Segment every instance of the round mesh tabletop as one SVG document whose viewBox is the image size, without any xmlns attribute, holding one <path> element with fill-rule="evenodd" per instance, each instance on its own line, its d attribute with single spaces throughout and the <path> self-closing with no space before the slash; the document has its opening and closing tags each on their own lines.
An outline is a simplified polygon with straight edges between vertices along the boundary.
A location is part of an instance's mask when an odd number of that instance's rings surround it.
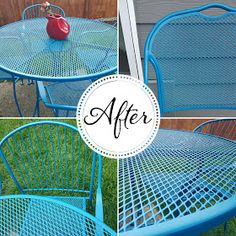
<svg viewBox="0 0 236 236">
<path fill-rule="evenodd" d="M 79 18 L 67 18 L 71 28 L 70 34 L 66 40 L 55 40 L 48 37 L 46 30 L 47 18 L 37 18 L 17 22 L 6 25 L 0 28 L 0 68 L 15 75 L 25 78 L 29 78 L 47 81 L 60 81 L 64 80 L 68 81 L 86 79 L 98 78 L 116 71 L 117 63 L 117 32 L 116 27 L 98 20 L 85 19 Z"/>
<path fill-rule="evenodd" d="M 211 222 L 208 227 L 213 227 L 215 224 L 224 222 L 228 218 L 236 214 L 236 142 L 208 135 L 184 131 L 170 130 L 160 129 L 153 143 L 143 152 L 133 157 L 119 160 L 119 230 L 122 235 L 164 235 L 193 227 L 199 232 L 206 230 L 198 226 L 206 221 Z M 195 235 L 192 231 L 191 235 Z"/>
<path fill-rule="evenodd" d="M 59 236 L 72 235 L 82 236 L 103 235 L 105 236 L 116 235 L 116 233 L 103 223 L 91 215 L 78 208 L 62 203 L 62 202 L 53 200 L 49 198 L 36 196 L 16 195 L 12 196 L 0 197 L 0 235 L 17 235 L 44 236 L 55 235 Z"/>
</svg>

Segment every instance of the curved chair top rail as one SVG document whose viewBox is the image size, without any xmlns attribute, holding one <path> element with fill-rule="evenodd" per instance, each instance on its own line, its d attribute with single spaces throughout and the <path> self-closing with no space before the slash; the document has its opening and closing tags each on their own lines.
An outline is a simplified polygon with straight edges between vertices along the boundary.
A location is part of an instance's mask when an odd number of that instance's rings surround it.
<svg viewBox="0 0 236 236">
<path fill-rule="evenodd" d="M 0 155 L 7 169 L 19 190 L 23 193 L 37 191 L 65 191 L 76 192 L 84 194 L 91 199 L 94 185 L 96 162 L 98 158 L 98 167 L 101 168 L 101 157 L 87 147 L 80 136 L 77 128 L 71 125 L 65 123 L 54 121 L 40 121 L 24 125 L 14 130 L 4 137 L 0 143 Z M 101 171 L 98 169 L 98 188 L 101 184 Z"/>
<path fill-rule="evenodd" d="M 10 196 L 6 196 L 0 197 L 0 207 L 4 216 L 0 218 L 0 225 L 3 226 L 2 230 L 3 234 L 18 235 L 59 235 L 63 234 L 90 235 L 101 235 L 114 236 L 117 234 L 101 221 L 88 213 L 79 208 L 73 206 L 60 201 L 45 197 L 28 195 L 14 195 Z"/>
<path fill-rule="evenodd" d="M 164 17 L 159 21 L 158 21 L 148 35 L 145 45 L 145 51 L 151 50 L 150 49 L 150 45 L 153 34 L 155 34 L 164 23 L 170 19 L 171 19 L 174 17 L 175 17 L 192 13 L 196 13 L 197 12 L 199 13 L 206 10 L 213 8 L 218 8 L 226 11 L 235 13 L 236 12 L 236 8 L 233 8 L 223 4 L 217 3 L 213 3 L 211 4 L 207 4 L 200 7 L 195 8 L 191 9 L 184 10 L 172 13 Z M 217 18 L 217 16 L 209 16 L 205 15 L 206 18 Z M 145 81 L 146 83 L 149 81 Z M 147 79 L 146 77 L 145 79 Z"/>
<path fill-rule="evenodd" d="M 22 13 L 22 20 L 24 20 L 32 18 L 44 17 L 47 15 L 41 9 L 41 4 L 36 4 L 34 5 L 33 5 L 26 7 Z M 53 13 L 55 13 L 59 14 L 64 17 L 65 17 L 65 13 L 63 9 L 61 7 L 51 4 L 51 9 Z"/>
<path fill-rule="evenodd" d="M 236 84 L 235 80 L 236 74 L 236 68 L 234 68 L 234 44 L 236 37 L 236 9 L 222 4 L 214 3 L 195 8 L 181 11 L 173 13 L 165 17 L 156 23 L 146 39 L 144 53 L 144 80 L 147 85 L 150 72 L 149 61 L 153 67 L 155 76 L 157 80 L 158 98 L 160 106 L 161 112 L 173 112 L 179 110 L 210 109 L 236 109 L 236 97 L 234 92 Z M 210 16 L 201 12 L 212 8 L 224 10 L 228 12 L 217 16 Z M 231 95 L 226 97 L 226 93 Z"/>
<path fill-rule="evenodd" d="M 207 121 L 201 124 L 194 129 L 194 132 L 201 133 L 203 133 L 213 135 L 215 136 L 224 138 L 232 141 L 236 141 L 236 119 L 216 119 L 218 120 L 213 120 Z"/>
<path fill-rule="evenodd" d="M 50 124 L 63 126 L 71 129 L 75 131 L 78 131 L 78 128 L 74 126 L 63 122 L 57 121 L 35 121 L 37 122 L 32 122 L 21 126 L 15 129 L 5 136 L 0 142 L 0 148 L 6 140 L 11 137 L 16 133 L 24 129 L 35 126 L 40 125 Z"/>
</svg>

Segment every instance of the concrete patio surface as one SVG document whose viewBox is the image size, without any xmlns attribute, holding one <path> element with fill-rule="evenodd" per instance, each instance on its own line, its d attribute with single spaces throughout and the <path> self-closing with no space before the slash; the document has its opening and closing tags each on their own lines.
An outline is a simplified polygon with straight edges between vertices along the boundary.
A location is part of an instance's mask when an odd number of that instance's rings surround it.
<svg viewBox="0 0 236 236">
<path fill-rule="evenodd" d="M 11 81 L 2 81 L 4 82 L 0 82 L 0 117 L 19 117 L 19 114 L 17 110 L 13 94 L 13 86 Z M 35 84 L 31 85 L 27 85 L 27 81 L 24 82 L 24 86 L 23 84 L 22 86 L 20 80 L 17 84 L 17 94 L 19 103 L 24 117 L 32 117 L 32 114 L 34 109 L 36 97 L 35 88 Z M 53 113 L 50 109 L 46 108 L 42 102 L 40 102 L 40 117 L 53 117 Z"/>
</svg>

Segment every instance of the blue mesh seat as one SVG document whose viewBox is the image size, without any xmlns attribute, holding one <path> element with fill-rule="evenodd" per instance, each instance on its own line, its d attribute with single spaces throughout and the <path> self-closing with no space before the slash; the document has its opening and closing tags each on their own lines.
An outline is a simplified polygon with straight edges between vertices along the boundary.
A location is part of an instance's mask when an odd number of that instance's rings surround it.
<svg viewBox="0 0 236 236">
<path fill-rule="evenodd" d="M 41 10 L 41 4 L 36 4 L 26 7 L 22 13 L 22 19 L 24 20 L 32 18 L 46 17 L 46 13 Z M 51 4 L 51 9 L 53 13 L 55 13 L 59 14 L 64 17 L 65 17 L 65 13 L 63 9 L 61 7 L 57 6 Z"/>
<path fill-rule="evenodd" d="M 12 80 L 12 76 L 8 73 L 1 70 L 0 71 L 0 80 Z"/>
<path fill-rule="evenodd" d="M 235 44 L 236 38 L 236 10 L 220 4 L 212 4 L 193 9 L 174 13 L 159 21 L 150 32 L 145 45 L 144 71 L 145 83 L 151 79 L 151 67 L 155 72 L 153 77 L 157 79 L 158 93 L 158 98 L 162 114 L 166 112 L 174 112 L 180 110 L 215 109 L 236 109 L 236 58 L 235 60 L 236 50 Z M 202 11 L 211 8 L 219 8 L 228 11 L 224 14 L 219 16 L 208 16 Z"/>
<path fill-rule="evenodd" d="M 93 236 L 97 235 L 114 236 L 117 234 L 101 221 L 88 213 L 80 209 L 53 199 L 37 196 L 16 195 L 18 196 L 8 196 L 0 197 L 0 208 L 1 212 L 0 217 L 0 235 L 9 235 L 13 236 L 18 235 L 26 236 L 57 235 L 69 235 L 84 236 L 88 235 Z"/>
<path fill-rule="evenodd" d="M 92 84 L 92 80 L 83 80 L 85 81 L 67 82 L 61 82 L 49 83 L 47 84 L 42 82 L 38 82 L 38 85 L 40 96 L 45 106 L 49 108 L 53 109 L 54 113 L 55 116 L 66 117 L 74 117 L 76 114 L 76 110 L 78 102 L 83 93 L 90 84 Z"/>
<path fill-rule="evenodd" d="M 0 144 L 0 156 L 5 164 L 8 171 L 17 187 L 22 194 L 33 194 L 51 196 L 52 199 L 61 201 L 74 206 L 85 210 L 88 202 L 92 205 L 93 193 L 96 187 L 96 210 L 97 218 L 103 219 L 101 183 L 102 160 L 100 156 L 88 148 L 81 138 L 76 127 L 64 123 L 51 121 L 40 121 L 25 125 L 16 129 L 3 138 Z M 95 174 L 97 177 L 97 181 L 95 181 Z M 96 165 L 98 168 L 96 171 Z"/>
</svg>

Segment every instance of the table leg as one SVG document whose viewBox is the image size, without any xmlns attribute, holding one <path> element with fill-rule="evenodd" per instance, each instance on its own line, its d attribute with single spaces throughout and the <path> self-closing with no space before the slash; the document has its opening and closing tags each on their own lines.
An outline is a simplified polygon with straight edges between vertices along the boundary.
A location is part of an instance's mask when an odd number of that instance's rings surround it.
<svg viewBox="0 0 236 236">
<path fill-rule="evenodd" d="M 13 76 L 12 75 L 13 83 L 13 93 L 15 102 L 18 112 L 21 118 L 23 116 L 18 102 L 16 91 L 16 85 L 17 79 Z"/>
<path fill-rule="evenodd" d="M 38 85 L 39 84 L 35 83 L 36 84 L 35 88 L 36 86 L 36 101 L 34 109 L 32 116 L 35 117 L 37 113 L 38 118 L 39 116 L 40 118 L 40 110 L 39 105 L 40 101 L 40 97 Z"/>
</svg>

